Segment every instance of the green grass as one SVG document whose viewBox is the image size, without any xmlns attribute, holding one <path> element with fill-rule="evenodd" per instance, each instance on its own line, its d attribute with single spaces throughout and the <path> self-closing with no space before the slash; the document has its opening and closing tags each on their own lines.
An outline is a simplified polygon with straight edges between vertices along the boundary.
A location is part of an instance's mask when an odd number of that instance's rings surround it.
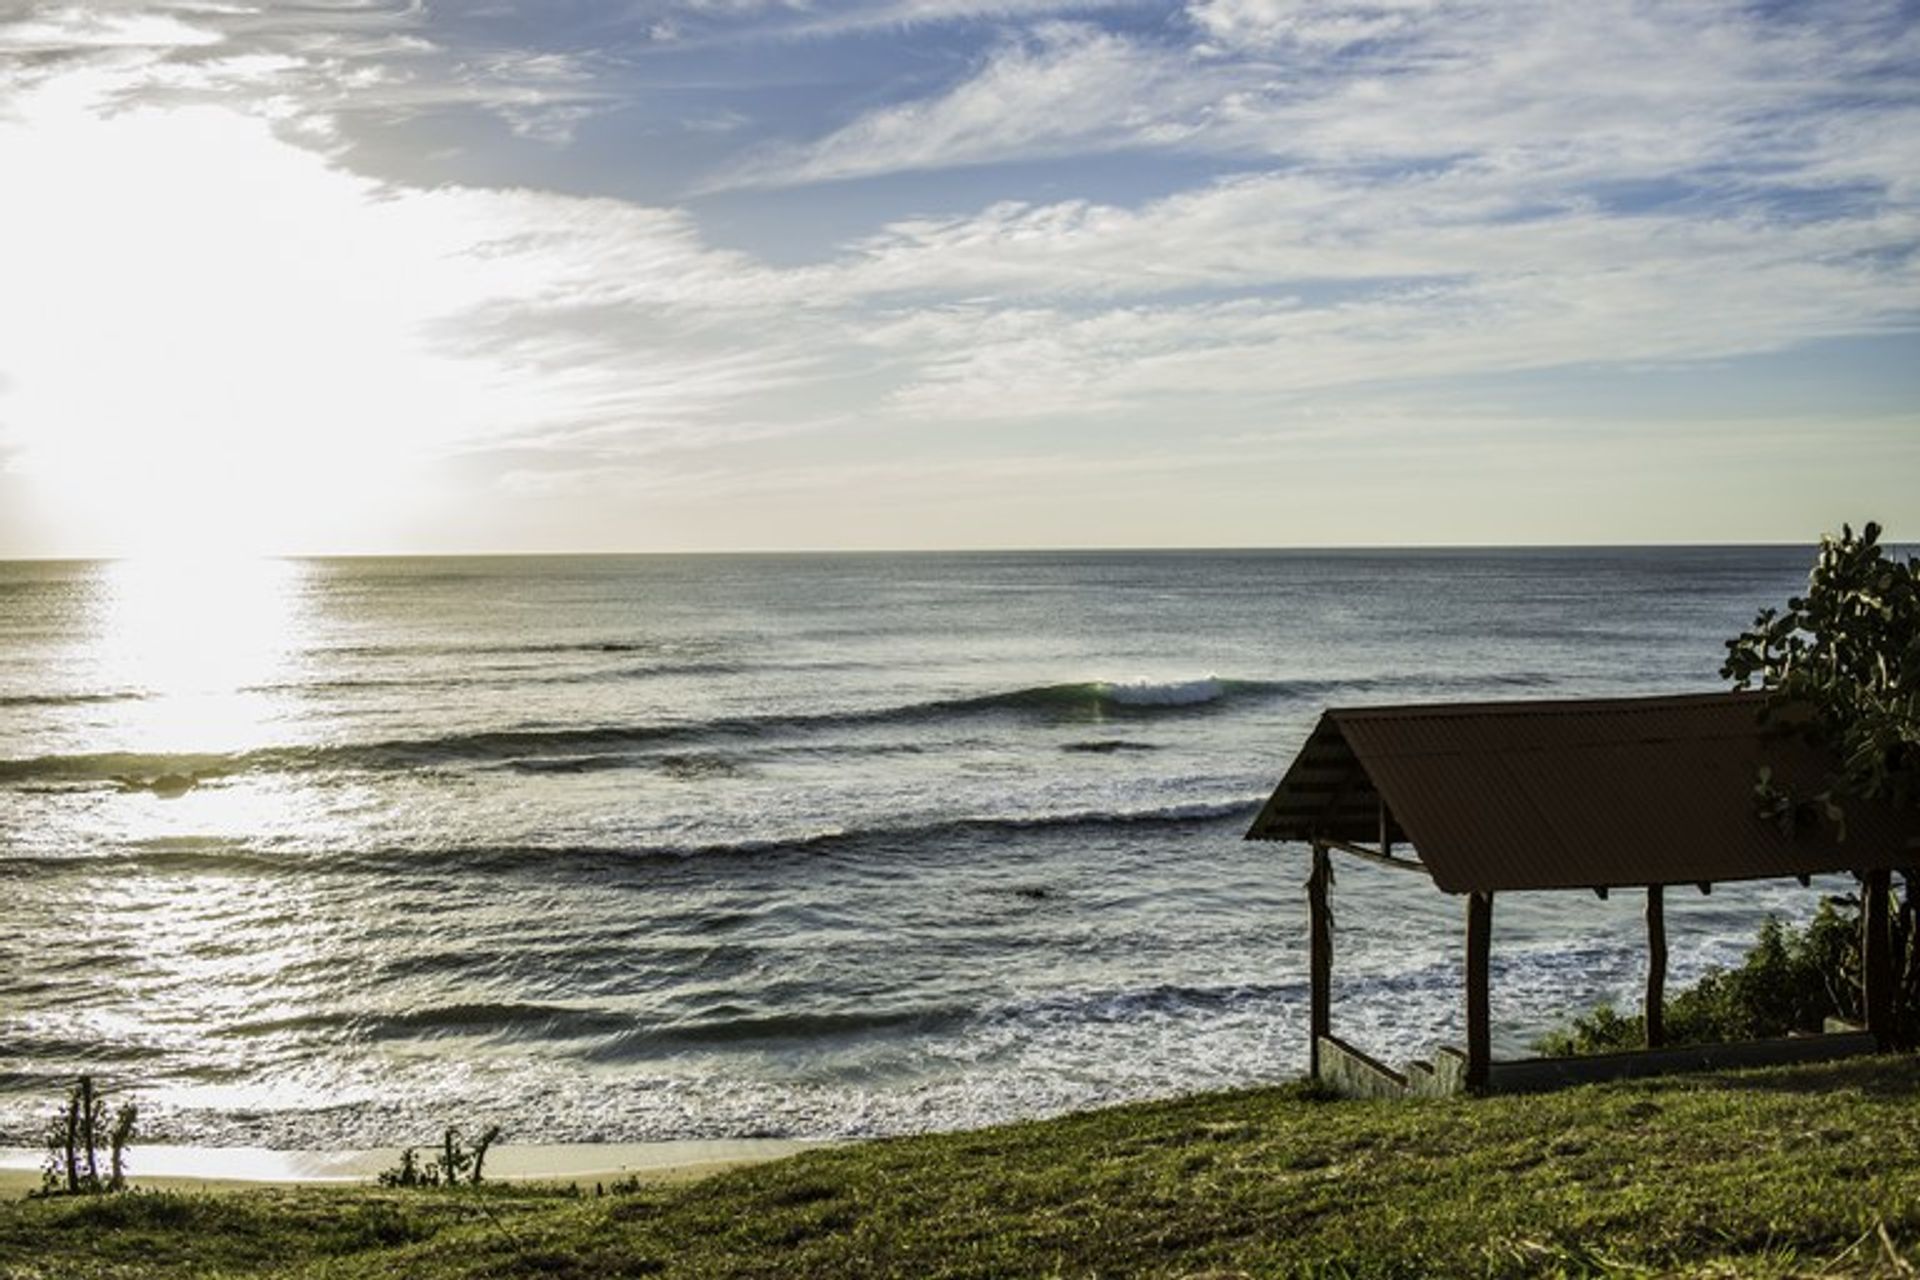
<svg viewBox="0 0 1920 1280">
<path fill-rule="evenodd" d="M 28 1277 L 627 1277 L 1090 1277 L 1135 1276 L 1904 1275 L 1920 1243 L 1920 1061 L 1889 1059 L 1594 1087 L 1534 1098 L 1376 1103 L 1327 1101 L 1296 1087 L 1197 1097 L 968 1133 L 882 1142 L 814 1153 L 693 1183 L 600 1198 L 502 1187 L 452 1191 L 317 1190 L 192 1196 L 144 1193 L 103 1200 L 13 1202 L 0 1207 L 0 1275 Z"/>
</svg>

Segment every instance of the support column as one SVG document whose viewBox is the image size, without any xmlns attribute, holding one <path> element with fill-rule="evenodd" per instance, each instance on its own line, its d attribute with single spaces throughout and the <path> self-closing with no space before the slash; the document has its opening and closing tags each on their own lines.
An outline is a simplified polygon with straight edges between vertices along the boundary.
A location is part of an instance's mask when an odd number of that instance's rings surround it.
<svg viewBox="0 0 1920 1280">
<path fill-rule="evenodd" d="M 1659 1048 L 1665 1043 L 1664 1026 L 1664 986 L 1668 956 L 1663 906 L 1663 886 L 1656 884 L 1647 886 L 1646 914 L 1649 948 L 1649 963 L 1644 1013 L 1646 1047 Z"/>
<path fill-rule="evenodd" d="M 1490 1055 L 1489 953 L 1490 949 L 1492 894 L 1475 892 L 1469 896 L 1467 919 L 1466 998 L 1467 1051 L 1466 1084 L 1469 1090 L 1478 1091 L 1485 1087 L 1489 1075 Z"/>
<path fill-rule="evenodd" d="M 1332 940 L 1332 926 L 1328 895 L 1331 877 L 1330 856 L 1327 847 L 1316 842 L 1313 847 L 1311 874 L 1307 884 L 1310 919 L 1310 1004 L 1309 1009 L 1310 1075 L 1317 1080 L 1320 1076 L 1320 1038 L 1330 1032 L 1330 983 Z"/>
<path fill-rule="evenodd" d="M 1894 1047 L 1896 1036 L 1894 1024 L 1894 976 L 1891 929 L 1889 915 L 1890 873 L 1885 869 L 1866 872 L 1862 878 L 1862 961 L 1867 1028 L 1873 1035 L 1880 1050 L 1885 1051 Z"/>
</svg>

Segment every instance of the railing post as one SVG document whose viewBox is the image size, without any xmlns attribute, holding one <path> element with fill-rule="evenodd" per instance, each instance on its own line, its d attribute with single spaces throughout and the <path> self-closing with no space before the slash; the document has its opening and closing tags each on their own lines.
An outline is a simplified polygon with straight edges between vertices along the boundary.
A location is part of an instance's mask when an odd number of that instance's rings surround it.
<svg viewBox="0 0 1920 1280">
<path fill-rule="evenodd" d="M 1647 886 L 1646 914 L 1649 948 L 1649 962 L 1644 1013 L 1646 1047 L 1659 1048 L 1665 1043 L 1664 1024 L 1664 986 L 1668 956 L 1663 906 L 1663 886 L 1655 884 Z"/>
<path fill-rule="evenodd" d="M 1315 1081 L 1320 1078 L 1320 1039 L 1330 1032 L 1330 982 L 1332 939 L 1332 923 L 1328 899 L 1331 874 L 1329 850 L 1317 841 L 1313 844 L 1312 869 L 1308 882 L 1310 963 L 1309 1043 L 1310 1075 Z"/>
<path fill-rule="evenodd" d="M 1883 868 L 1862 875 L 1862 961 L 1867 1027 L 1881 1052 L 1894 1048 L 1896 1037 L 1894 1023 L 1894 977 L 1891 928 L 1889 915 L 1890 873 Z"/>
<path fill-rule="evenodd" d="M 1489 969 L 1492 893 L 1476 892 L 1469 895 L 1467 919 L 1466 995 L 1467 1050 L 1466 1085 L 1470 1091 L 1483 1090 L 1487 1083 L 1490 1065 L 1490 1022 Z"/>
</svg>

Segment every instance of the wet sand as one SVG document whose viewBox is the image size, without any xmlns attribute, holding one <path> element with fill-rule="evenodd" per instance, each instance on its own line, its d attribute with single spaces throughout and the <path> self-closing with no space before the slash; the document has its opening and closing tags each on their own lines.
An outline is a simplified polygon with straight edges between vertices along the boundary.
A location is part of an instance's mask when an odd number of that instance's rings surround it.
<svg viewBox="0 0 1920 1280">
<path fill-rule="evenodd" d="M 635 1177 L 648 1181 L 683 1181 L 828 1145 L 798 1140 L 757 1139 L 617 1144 L 500 1145 L 489 1152 L 484 1170 L 488 1182 L 594 1183 Z M 131 1185 L 159 1189 L 227 1190 L 277 1186 L 344 1186 L 375 1183 L 378 1173 L 397 1165 L 400 1148 L 332 1152 L 147 1145 L 129 1151 L 128 1176 Z M 45 1151 L 22 1148 L 0 1149 L 0 1196 L 21 1196 L 39 1186 Z M 434 1155 L 431 1147 L 417 1152 L 423 1162 Z"/>
</svg>

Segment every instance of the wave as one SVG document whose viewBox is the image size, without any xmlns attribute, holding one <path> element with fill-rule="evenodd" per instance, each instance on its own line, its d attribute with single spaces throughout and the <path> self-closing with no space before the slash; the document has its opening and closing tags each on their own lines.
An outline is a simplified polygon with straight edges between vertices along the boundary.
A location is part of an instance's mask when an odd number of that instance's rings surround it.
<svg viewBox="0 0 1920 1280">
<path fill-rule="evenodd" d="M 449 1036 L 485 1036 L 498 1039 L 564 1039 L 614 1035 L 632 1028 L 632 1017 L 610 1010 L 528 1002 L 468 1002 L 396 1012 L 322 1012 L 242 1023 L 223 1030 L 224 1036 L 244 1038 L 316 1032 L 345 1035 L 372 1040 Z"/>
<path fill-rule="evenodd" d="M 552 673 L 514 667 L 487 669 L 451 675 L 419 673 L 299 679 L 244 687 L 243 692 L 280 694 L 337 691 L 417 689 L 505 689 L 532 686 L 568 685 L 683 676 L 729 675 L 769 669 L 764 665 L 724 660 L 692 660 Z"/>
<path fill-rule="evenodd" d="M 587 1057 L 597 1062 L 614 1062 L 654 1056 L 663 1050 L 736 1045 L 755 1042 L 806 1041 L 848 1038 L 884 1032 L 932 1032 L 965 1022 L 973 1012 L 957 1005 L 902 1009 L 876 1009 L 835 1012 L 758 1013 L 736 1006 L 723 1006 L 694 1019 L 670 1023 L 638 1026 L 594 1049 Z"/>
<path fill-rule="evenodd" d="M 583 653 L 688 652 L 687 642 L 659 642 L 610 639 L 529 643 L 517 644 L 371 644 L 322 646 L 311 651 L 316 654 L 343 657 L 405 657 L 484 654 L 501 655 L 525 654 L 549 655 Z"/>
<path fill-rule="evenodd" d="M 1121 714 L 1201 707 L 1234 699 L 1257 699 L 1297 694 L 1303 687 L 1299 682 L 1238 680 L 1209 676 L 1197 679 L 1159 682 L 1146 680 L 1111 681 L 1099 680 L 1055 684 L 909 705 L 884 713 L 911 717 L 928 713 L 966 713 L 1001 710 L 1018 710 L 1048 713 L 1064 718 L 1084 717 L 1095 713 Z"/>
<path fill-rule="evenodd" d="M 725 840 L 633 845 L 518 846 L 459 846 L 423 851 L 384 851 L 376 854 L 329 857 L 326 862 L 347 866 L 364 860 L 369 867 L 457 867 L 464 870 L 506 871 L 575 868 L 593 871 L 652 863 L 675 865 L 699 860 L 767 856 L 819 856 L 836 853 L 878 851 L 893 853 L 946 840 L 972 839 L 1031 832 L 1205 824 L 1250 818 L 1266 796 L 1248 795 L 1229 799 L 1203 800 L 1126 810 L 1095 809 L 1021 814 L 967 816 L 922 822 L 843 827 Z"/>
<path fill-rule="evenodd" d="M 1085 1023 L 1118 1022 L 1254 1005 L 1289 1004 L 1301 1001 L 1307 996 L 1307 982 L 1296 981 L 1208 986 L 1168 983 L 1136 988 L 1053 993 L 1002 1006 L 990 1012 L 988 1021 L 1020 1023 Z"/>
<path fill-rule="evenodd" d="M 548 757 L 589 757 L 707 739 L 764 739 L 837 730 L 899 725 L 933 725 L 952 720 L 1005 714 L 1060 721 L 1099 719 L 1104 715 L 1190 709 L 1237 697 L 1273 697 L 1291 693 L 1296 686 L 1274 682 L 1208 680 L 1168 684 L 1087 682 L 1033 687 L 987 694 L 835 711 L 717 718 L 683 723 L 497 729 L 360 743 L 268 747 L 227 755 L 111 752 L 0 760 L 0 782 L 53 781 L 96 782 L 174 774 L 202 779 L 251 772 L 294 772 L 328 768 L 379 771 Z"/>
<path fill-rule="evenodd" d="M 1060 992 L 984 1008 L 957 1003 L 855 1007 L 834 1000 L 825 1008 L 773 1011 L 760 1004 L 724 999 L 677 1019 L 601 1007 L 506 1001 L 459 1003 L 401 1011 L 335 1010 L 239 1023 L 217 1033 L 227 1038 L 316 1037 L 381 1041 L 474 1038 L 500 1043 L 580 1040 L 596 1042 L 580 1051 L 588 1062 L 619 1063 L 694 1049 L 786 1042 L 842 1041 L 875 1035 L 920 1035 L 950 1032 L 971 1024 L 987 1028 L 1115 1023 L 1214 1015 L 1230 1010 L 1300 1005 L 1307 995 L 1305 981 L 1207 986 L 1170 983 L 1134 988 Z"/>
<path fill-rule="evenodd" d="M 667 777 L 682 780 L 739 776 L 749 771 L 741 762 L 719 753 L 703 752 L 652 754 L 641 756 L 613 753 L 513 759 L 505 762 L 502 767 L 512 772 L 531 774 L 579 774 L 631 769 L 638 767 L 649 768 Z"/>
<path fill-rule="evenodd" d="M 513 772 L 532 774 L 580 774 L 611 771 L 633 768 L 634 758 L 629 754 L 601 753 L 595 754 L 538 757 L 506 761 L 503 767 Z"/>
<path fill-rule="evenodd" d="M 568 869 L 599 870 L 652 863 L 678 865 L 702 859 L 878 850 L 891 853 L 947 839 L 986 838 L 1024 832 L 1209 824 L 1249 818 L 1266 796 L 1251 794 L 1130 809 L 1091 809 L 959 817 L 929 821 L 838 827 L 726 840 L 626 845 L 453 845 L 433 847 L 303 851 L 263 849 L 236 842 L 159 841 L 73 855 L 0 855 L 0 875 L 68 870 L 86 873 L 111 864 L 212 871 L 406 874 L 447 870 L 491 872 Z"/>
<path fill-rule="evenodd" d="M 0 707 L 22 707 L 102 704 L 141 700 L 148 696 L 140 691 L 124 690 L 89 693 L 0 695 Z"/>
<path fill-rule="evenodd" d="M 116 783 L 123 779 L 145 780 L 170 775 L 189 776 L 201 779 L 218 777 L 235 770 L 236 756 L 213 753 L 166 753 L 102 752 L 72 755 L 58 755 L 0 761 L 0 783 L 58 782 L 63 783 Z"/>
<path fill-rule="evenodd" d="M 474 730 L 427 737 L 298 746 L 272 746 L 227 755 L 111 752 L 0 760 L 0 784 L 40 782 L 99 783 L 177 775 L 202 781 L 242 773 L 328 770 L 391 771 L 551 759 L 553 772 L 611 767 L 618 756 L 672 745 L 733 740 L 760 743 L 840 731 L 902 726 L 929 728 L 969 720 L 1007 718 L 1043 725 L 1095 724 L 1134 718 L 1205 714 L 1233 705 L 1320 697 L 1338 691 L 1362 693 L 1383 688 L 1533 687 L 1553 680 L 1542 673 L 1516 672 L 1457 677 L 1397 676 L 1301 681 L 1239 680 L 1214 676 L 1182 681 L 1082 681 L 844 710 L 719 717 L 700 721 L 570 727 L 546 726 Z M 1136 750 L 1131 747 L 1068 744 L 1067 751 Z"/>
<path fill-rule="evenodd" d="M 930 1031 L 956 1025 L 971 1016 L 971 1010 L 959 1006 L 803 1012 L 770 1012 L 724 1003 L 683 1019 L 664 1022 L 613 1009 L 524 1002 L 478 1002 L 426 1007 L 402 1012 L 328 1011 L 240 1023 L 220 1030 L 222 1037 L 238 1039 L 315 1036 L 375 1041 L 477 1038 L 498 1042 L 598 1040 L 583 1056 L 592 1061 L 616 1062 L 654 1056 L 663 1051 L 767 1041 L 805 1041 L 843 1038 L 879 1032 Z M 36 1044 L 34 1056 L 43 1056 L 49 1046 Z"/>
<path fill-rule="evenodd" d="M 1117 706 L 1133 707 L 1184 706 L 1199 705 L 1219 700 L 1227 695 L 1228 684 L 1214 677 L 1207 677 L 1202 679 L 1171 682 L 1156 682 L 1140 680 L 1102 685 L 1102 692 Z"/>
<path fill-rule="evenodd" d="M 1251 817 L 1266 797 L 1263 793 L 1121 810 L 1096 809 L 962 817 L 848 828 L 834 827 L 794 833 L 716 841 L 623 846 L 464 846 L 424 854 L 435 863 L 505 869 L 588 863 L 599 866 L 650 861 L 683 862 L 692 860 L 763 855 L 817 855 L 839 851 L 885 850 L 891 852 L 948 839 L 987 837 L 1024 832 L 1148 826 L 1184 826 Z"/>
</svg>

